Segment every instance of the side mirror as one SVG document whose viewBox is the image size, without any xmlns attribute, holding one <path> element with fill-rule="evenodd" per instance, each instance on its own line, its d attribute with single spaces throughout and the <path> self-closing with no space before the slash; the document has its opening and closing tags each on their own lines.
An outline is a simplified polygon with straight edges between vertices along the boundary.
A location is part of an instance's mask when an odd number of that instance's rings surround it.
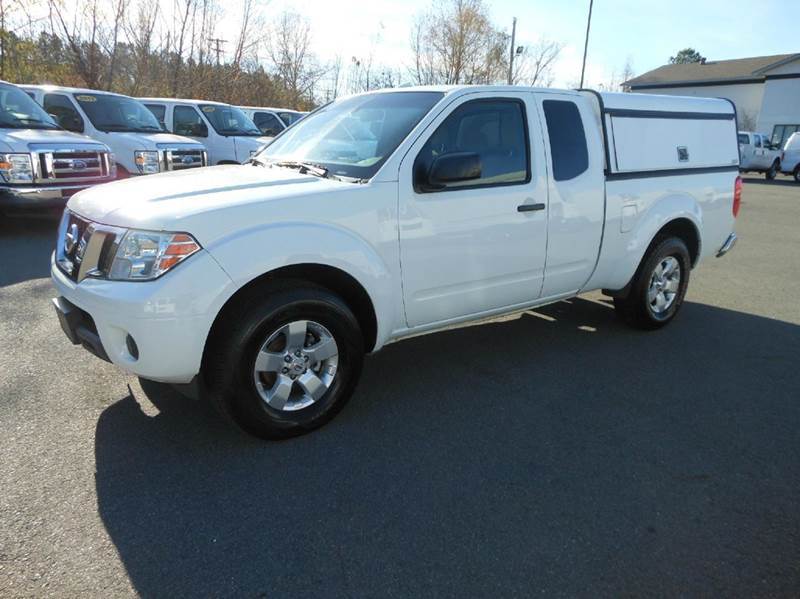
<svg viewBox="0 0 800 599">
<path fill-rule="evenodd" d="M 197 124 L 194 128 L 194 136 L 199 137 L 208 137 L 208 128 L 206 124 L 201 122 Z"/>
<path fill-rule="evenodd" d="M 266 127 L 260 130 L 264 136 L 275 137 L 278 133 L 275 128 L 270 127 Z"/>
<path fill-rule="evenodd" d="M 444 188 L 447 184 L 479 179 L 482 173 L 482 166 L 479 154 L 472 152 L 457 152 L 440 155 L 434 159 L 428 171 L 427 183 L 431 188 L 438 189 Z"/>
</svg>

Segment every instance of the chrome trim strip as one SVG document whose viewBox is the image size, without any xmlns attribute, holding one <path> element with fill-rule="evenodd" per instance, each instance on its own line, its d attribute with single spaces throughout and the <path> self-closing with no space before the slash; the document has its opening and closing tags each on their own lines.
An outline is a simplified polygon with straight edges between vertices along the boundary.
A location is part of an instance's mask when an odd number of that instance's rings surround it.
<svg viewBox="0 0 800 599">
<path fill-rule="evenodd" d="M 734 247 L 736 243 L 738 238 L 735 233 L 731 233 L 725 242 L 716 255 L 716 257 L 721 257 L 728 253 Z"/>
</svg>

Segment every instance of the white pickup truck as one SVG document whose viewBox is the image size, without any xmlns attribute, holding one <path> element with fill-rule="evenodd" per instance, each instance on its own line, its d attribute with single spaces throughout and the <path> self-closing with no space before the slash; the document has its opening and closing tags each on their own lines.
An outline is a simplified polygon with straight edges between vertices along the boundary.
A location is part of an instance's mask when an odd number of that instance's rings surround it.
<svg viewBox="0 0 800 599">
<path fill-rule="evenodd" d="M 773 180 L 781 169 L 781 149 L 773 146 L 768 136 L 752 132 L 738 131 L 738 138 L 740 157 L 740 172 L 757 172 L 765 174 L 766 179 Z"/>
<path fill-rule="evenodd" d="M 622 317 L 634 326 L 652 330 L 670 322 L 681 308 L 691 269 L 704 258 L 724 255 L 735 243 L 734 225 L 741 198 L 734 105 L 724 100 L 493 86 L 390 89 L 339 99 L 285 130 L 249 163 L 116 182 L 73 196 L 61 222 L 52 268 L 57 313 L 69 340 L 141 377 L 169 383 L 199 382 L 223 413 L 249 432 L 268 439 L 299 434 L 324 424 L 344 405 L 359 379 L 363 356 L 403 337 L 562 300 L 590 290 L 606 289 Z"/>
</svg>

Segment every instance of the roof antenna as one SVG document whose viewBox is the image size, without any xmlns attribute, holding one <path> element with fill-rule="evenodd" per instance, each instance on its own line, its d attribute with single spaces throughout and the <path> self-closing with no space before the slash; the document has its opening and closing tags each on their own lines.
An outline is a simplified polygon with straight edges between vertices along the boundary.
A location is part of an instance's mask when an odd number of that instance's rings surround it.
<svg viewBox="0 0 800 599">
<path fill-rule="evenodd" d="M 591 19 L 593 0 L 590 0 L 589 12 L 588 15 L 585 42 L 584 52 L 581 75 L 580 84 L 579 88 L 582 89 L 584 85 L 584 78 L 588 46 Z"/>
</svg>

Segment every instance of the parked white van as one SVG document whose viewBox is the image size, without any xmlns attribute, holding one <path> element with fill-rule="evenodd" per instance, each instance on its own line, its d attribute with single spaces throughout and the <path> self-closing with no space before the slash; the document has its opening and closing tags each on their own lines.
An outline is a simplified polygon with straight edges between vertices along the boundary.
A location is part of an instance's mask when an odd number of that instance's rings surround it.
<svg viewBox="0 0 800 599">
<path fill-rule="evenodd" d="M 239 164 L 245 162 L 259 150 L 262 146 L 271 141 L 272 136 L 265 137 L 248 116 L 239 108 L 228 104 L 203 100 L 168 99 L 162 98 L 139 98 L 166 129 L 174 133 L 192 138 L 204 144 L 208 152 L 209 164 Z"/>
<path fill-rule="evenodd" d="M 265 136 L 273 137 L 285 129 L 304 117 L 306 113 L 285 109 L 262 107 L 240 106 L 243 112 L 249 117 Z"/>
<path fill-rule="evenodd" d="M 102 91 L 44 85 L 22 85 L 23 89 L 41 105 L 64 129 L 85 134 L 108 145 L 115 154 L 118 170 L 118 177 L 151 174 L 163 171 L 182 170 L 204 166 L 208 163 L 204 146 L 196 141 L 167 133 L 149 111 L 137 100 L 128 96 Z"/>
<path fill-rule="evenodd" d="M 800 183 L 800 132 L 794 132 L 787 140 L 781 154 L 781 171 L 786 174 L 791 174 L 794 178 L 796 182 Z"/>
<path fill-rule="evenodd" d="M 35 102 L 17 86 L 0 81 L 0 211 L 29 211 L 55 206 L 63 206 L 72 194 L 92 185 L 107 182 L 116 177 L 113 155 L 107 146 L 84 136 L 65 131 Z"/>
</svg>

